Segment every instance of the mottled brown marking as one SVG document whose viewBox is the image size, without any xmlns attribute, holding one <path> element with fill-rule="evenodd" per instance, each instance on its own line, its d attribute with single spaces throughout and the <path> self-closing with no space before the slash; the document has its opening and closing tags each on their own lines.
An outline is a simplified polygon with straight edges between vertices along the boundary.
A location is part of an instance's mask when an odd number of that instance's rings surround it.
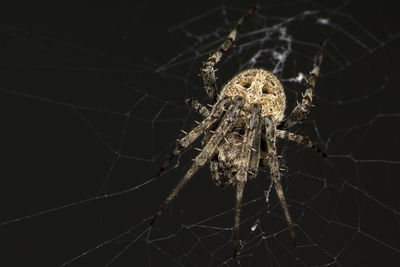
<svg viewBox="0 0 400 267">
<path fill-rule="evenodd" d="M 263 69 L 249 69 L 240 73 L 230 80 L 222 89 L 221 95 L 233 98 L 236 96 L 240 96 L 246 100 L 246 103 L 244 107 L 244 112 L 246 112 L 251 104 L 259 104 L 262 108 L 262 117 L 268 116 L 272 116 L 275 121 L 282 121 L 286 105 L 286 99 L 282 85 L 275 75 L 268 71 Z"/>
</svg>

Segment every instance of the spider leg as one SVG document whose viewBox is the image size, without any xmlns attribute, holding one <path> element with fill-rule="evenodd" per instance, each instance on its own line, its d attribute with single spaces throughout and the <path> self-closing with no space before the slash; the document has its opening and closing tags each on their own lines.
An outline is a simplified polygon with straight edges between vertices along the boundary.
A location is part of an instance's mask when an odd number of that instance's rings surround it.
<svg viewBox="0 0 400 267">
<path fill-rule="evenodd" d="M 210 162 L 210 170 L 212 178 L 215 184 L 216 184 L 222 187 L 224 186 L 220 179 L 220 176 L 218 170 L 218 166 L 217 162 Z"/>
<path fill-rule="evenodd" d="M 211 99 L 215 100 L 217 97 L 217 88 L 215 72 L 214 66 L 221 58 L 224 53 L 231 48 L 235 40 L 239 29 L 244 20 L 252 14 L 255 10 L 254 6 L 244 14 L 238 21 L 233 29 L 225 40 L 219 47 L 216 52 L 213 53 L 207 60 L 208 61 L 203 62 L 203 66 L 201 69 L 201 73 L 203 81 L 207 94 Z"/>
<path fill-rule="evenodd" d="M 199 103 L 197 99 L 191 98 L 190 99 L 186 99 L 185 102 L 190 106 L 198 113 L 202 116 L 205 117 L 207 117 L 210 113 L 209 109 Z"/>
<path fill-rule="evenodd" d="M 249 172 L 251 175 L 251 177 L 255 177 L 257 175 L 260 161 L 261 139 L 260 137 L 261 133 L 261 123 L 259 123 L 255 132 L 255 136 L 253 140 L 253 141 L 249 163 Z"/>
<path fill-rule="evenodd" d="M 302 102 L 297 104 L 293 110 L 284 120 L 281 125 L 280 129 L 284 129 L 289 128 L 293 126 L 303 119 L 309 112 L 312 105 L 312 100 L 317 79 L 319 75 L 320 67 L 323 57 L 323 44 L 314 59 L 314 66 L 307 79 L 306 80 L 308 87 L 303 95 Z"/>
<path fill-rule="evenodd" d="M 190 98 L 185 100 L 186 104 L 187 104 L 193 108 L 195 112 L 196 112 L 202 116 L 202 117 L 206 117 L 209 116 L 210 112 L 210 110 L 206 107 L 201 104 L 200 104 L 198 100 L 194 98 Z M 210 137 L 210 132 L 211 128 L 210 128 L 205 131 L 203 140 L 201 141 L 203 147 L 206 144 Z M 220 176 L 216 173 L 215 175 L 219 177 Z M 196 121 L 196 123 L 197 123 L 199 124 L 200 123 Z M 213 180 L 215 181 L 219 180 L 218 178 L 217 180 Z M 214 177 L 213 173 L 212 176 L 213 177 Z"/>
<path fill-rule="evenodd" d="M 264 122 L 266 129 L 266 135 L 268 158 L 268 163 L 270 168 L 271 176 L 275 189 L 279 198 L 288 226 L 293 242 L 295 248 L 296 246 L 296 237 L 293 224 L 287 205 L 285 197 L 283 191 L 281 183 L 278 159 L 276 151 L 276 126 L 271 116 L 267 116 L 264 118 Z"/>
<path fill-rule="evenodd" d="M 312 143 L 308 138 L 301 135 L 299 135 L 283 130 L 277 130 L 276 133 L 276 135 L 278 138 L 285 139 L 296 142 L 314 150 L 314 152 L 315 152 L 325 158 L 327 157 L 327 154 L 317 146 Z"/>
<path fill-rule="evenodd" d="M 224 107 L 232 100 L 227 97 L 221 99 L 216 103 L 208 116 L 198 125 L 184 137 L 178 141 L 178 145 L 173 152 L 171 156 L 170 154 L 167 159 L 163 164 L 159 171 L 157 172 L 156 176 L 161 175 L 170 164 L 173 159 L 184 149 L 186 148 L 192 143 L 203 133 L 211 126 L 220 118 L 224 111 Z"/>
<path fill-rule="evenodd" d="M 240 221 L 241 205 L 244 188 L 247 180 L 248 171 L 251 157 L 252 148 L 256 134 L 257 129 L 259 129 L 259 123 L 261 111 L 261 106 L 252 104 L 249 111 L 250 115 L 246 124 L 245 135 L 243 141 L 243 143 L 241 155 L 240 168 L 238 172 L 235 177 L 236 182 L 237 180 L 236 189 L 236 196 L 235 213 L 233 235 L 233 257 L 236 257 L 238 251 L 239 241 L 239 231 Z"/>
<path fill-rule="evenodd" d="M 157 219 L 162 213 L 172 200 L 173 200 L 183 187 L 191 178 L 197 171 L 201 167 L 202 167 L 214 152 L 216 147 L 229 130 L 233 127 L 234 123 L 238 117 L 239 113 L 243 106 L 245 101 L 243 98 L 235 97 L 232 103 L 215 132 L 206 145 L 203 149 L 194 160 L 194 162 L 191 167 L 185 175 L 181 180 L 174 188 L 170 193 L 164 202 L 154 216 L 150 222 L 150 225 L 153 225 Z"/>
</svg>

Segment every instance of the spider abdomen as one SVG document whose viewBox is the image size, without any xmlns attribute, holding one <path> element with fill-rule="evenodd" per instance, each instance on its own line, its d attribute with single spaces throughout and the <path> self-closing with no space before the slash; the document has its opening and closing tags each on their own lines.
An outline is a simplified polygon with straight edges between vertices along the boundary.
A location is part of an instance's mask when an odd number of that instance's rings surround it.
<svg viewBox="0 0 400 267">
<path fill-rule="evenodd" d="M 262 117 L 268 116 L 272 116 L 276 122 L 282 121 L 286 105 L 286 99 L 282 85 L 275 75 L 268 71 L 263 69 L 250 69 L 243 71 L 232 78 L 222 89 L 221 94 L 232 98 L 239 96 L 245 99 L 246 103 L 244 107 L 245 112 L 251 104 L 260 104 L 262 108 Z"/>
</svg>

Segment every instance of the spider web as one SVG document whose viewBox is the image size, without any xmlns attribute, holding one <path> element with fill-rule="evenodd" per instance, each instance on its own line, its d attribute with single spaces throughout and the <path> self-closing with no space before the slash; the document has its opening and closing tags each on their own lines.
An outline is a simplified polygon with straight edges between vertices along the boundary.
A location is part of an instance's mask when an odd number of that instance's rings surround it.
<svg viewBox="0 0 400 267">
<path fill-rule="evenodd" d="M 379 7 L 361 1 L 325 2 L 302 1 L 266 1 L 243 25 L 234 48 L 223 57 L 217 72 L 219 88 L 239 71 L 252 67 L 262 67 L 274 72 L 283 83 L 288 100 L 288 114 L 305 89 L 304 79 L 312 67 L 313 58 L 321 42 L 326 41 L 324 60 L 311 114 L 293 131 L 308 136 L 330 155 L 325 159 L 298 145 L 280 140 L 278 150 L 283 175 L 282 181 L 298 240 L 298 248 L 293 248 L 279 201 L 270 183 L 268 170 L 261 170 L 257 178 L 246 184 L 241 219 L 239 263 L 232 258 L 232 236 L 234 193 L 232 188 L 218 188 L 212 182 L 208 167 L 202 168 L 163 214 L 151 230 L 148 221 L 188 168 L 197 151 L 190 149 L 185 151 L 160 178 L 155 174 L 175 145 L 181 129 L 189 131 L 200 117 L 184 104 L 183 99 L 195 96 L 205 105 L 208 101 L 198 73 L 202 62 L 225 38 L 237 20 L 250 6 L 227 3 L 204 2 L 183 6 L 178 3 L 116 2 L 115 6 L 87 5 L 50 6 L 12 7 L 1 19 L 1 139 L 2 155 L 1 218 L 0 222 L 2 261 L 5 266 L 261 266 L 395 266 L 400 259 L 400 200 L 398 192 L 400 168 L 398 88 L 400 73 L 398 64 L 399 38 L 393 6 L 383 4 Z"/>
</svg>

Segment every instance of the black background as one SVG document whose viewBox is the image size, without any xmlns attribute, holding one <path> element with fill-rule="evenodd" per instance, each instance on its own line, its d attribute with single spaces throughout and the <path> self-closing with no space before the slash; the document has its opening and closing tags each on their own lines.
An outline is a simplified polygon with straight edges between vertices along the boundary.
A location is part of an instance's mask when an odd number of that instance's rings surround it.
<svg viewBox="0 0 400 267">
<path fill-rule="evenodd" d="M 163 155 L 171 151 L 180 129 L 190 130 L 196 117 L 183 103 L 183 99 L 194 96 L 207 102 L 197 70 L 204 58 L 200 56 L 176 67 L 159 68 L 193 44 L 185 32 L 172 27 L 215 9 L 215 15 L 203 15 L 189 32 L 203 34 L 219 31 L 217 37 L 226 34 L 234 22 L 251 4 L 242 2 L 192 1 L 114 1 L 110 4 L 65 1 L 54 3 L 22 2 L 0 7 L 0 102 L 1 189 L 0 194 L 0 261 L 2 266 L 58 266 L 65 263 L 74 266 L 202 266 L 226 264 L 233 267 L 229 228 L 232 224 L 233 190 L 220 190 L 212 184 L 207 168 L 203 169 L 163 215 L 153 231 L 148 231 L 146 222 L 187 168 L 192 152 L 184 153 L 180 165 L 157 179 L 154 175 L 163 161 Z M 292 248 L 275 194 L 271 193 L 271 205 L 265 205 L 263 193 L 269 184 L 259 180 L 246 188 L 245 202 L 250 202 L 243 211 L 241 239 L 252 238 L 248 230 L 259 218 L 267 237 L 266 242 L 249 249 L 241 261 L 244 266 L 312 266 L 330 263 L 334 266 L 396 266 L 400 258 L 399 142 L 398 87 L 400 74 L 398 41 L 399 21 L 394 1 L 324 1 L 323 5 L 307 1 L 295 1 L 273 7 L 279 1 L 259 3 L 259 15 L 289 17 L 308 9 L 317 10 L 334 17 L 334 22 L 346 30 L 311 30 L 306 23 L 292 29 L 295 39 L 315 43 L 315 47 L 295 48 L 297 60 L 281 76 L 293 77 L 299 71 L 306 73 L 311 67 L 312 57 L 319 42 L 330 38 L 313 112 L 300 132 L 310 136 L 324 147 L 330 156 L 326 161 L 296 146 L 285 147 L 286 159 L 282 162 L 288 169 L 287 183 L 292 215 L 298 223 L 299 249 Z M 231 61 L 221 63 L 220 86 L 240 68 L 243 54 L 231 52 Z M 289 109 L 299 94 L 296 85 L 289 85 Z M 210 41 L 205 40 L 200 52 L 207 54 L 207 46 L 220 41 L 211 35 Z M 241 32 L 250 31 L 258 22 L 250 19 Z M 227 11 L 228 25 L 224 24 L 221 14 L 223 5 Z M 195 226 L 188 232 L 182 225 L 207 225 L 204 229 Z M 218 232 L 210 226 L 226 229 L 208 238 L 203 236 Z M 350 15 L 358 24 L 351 22 L 341 13 Z M 214 255 L 213 248 L 226 244 Z M 368 48 L 356 44 L 360 39 Z"/>
</svg>

